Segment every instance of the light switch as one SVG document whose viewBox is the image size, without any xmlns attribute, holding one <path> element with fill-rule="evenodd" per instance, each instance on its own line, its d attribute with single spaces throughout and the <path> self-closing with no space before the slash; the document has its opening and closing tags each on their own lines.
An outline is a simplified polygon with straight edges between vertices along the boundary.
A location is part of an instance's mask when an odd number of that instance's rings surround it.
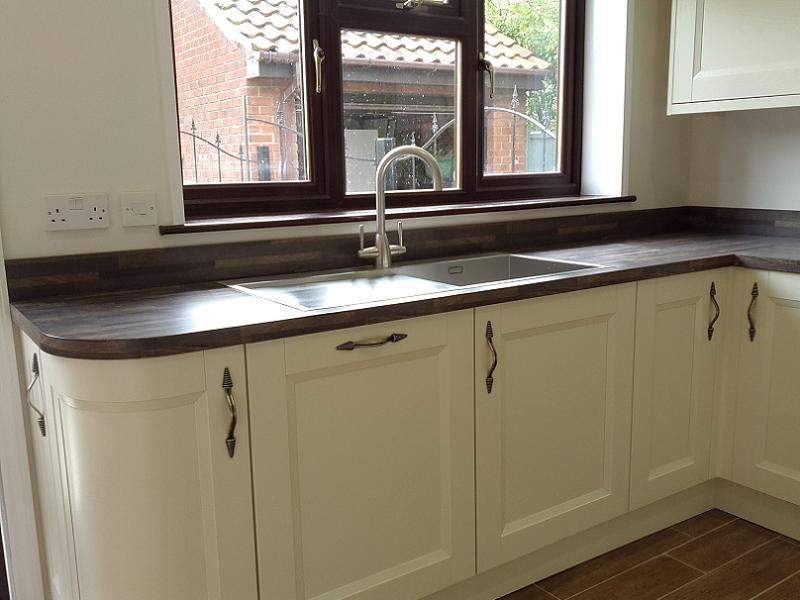
<svg viewBox="0 0 800 600">
<path fill-rule="evenodd" d="M 122 222 L 124 227 L 152 226 L 157 224 L 157 215 L 156 194 L 151 192 L 126 192 L 121 194 Z"/>
</svg>

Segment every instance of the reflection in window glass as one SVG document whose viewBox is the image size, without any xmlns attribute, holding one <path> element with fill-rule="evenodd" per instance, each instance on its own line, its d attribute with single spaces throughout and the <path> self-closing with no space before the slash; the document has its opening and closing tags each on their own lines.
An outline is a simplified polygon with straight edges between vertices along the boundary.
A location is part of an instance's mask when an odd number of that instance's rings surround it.
<svg viewBox="0 0 800 600">
<path fill-rule="evenodd" d="M 309 180 L 306 138 L 306 121 L 304 79 L 302 68 L 298 0 L 172 0 L 173 29 L 181 152 L 184 184 L 304 181 Z"/>
<path fill-rule="evenodd" d="M 501 175 L 558 172 L 560 168 L 559 160 L 561 92 L 560 80 L 562 0 L 486 0 L 485 57 L 495 66 L 496 78 L 494 99 L 490 99 L 487 75 L 485 96 L 484 171 L 487 175 Z"/>
<path fill-rule="evenodd" d="M 457 41 L 414 36 L 347 30 L 342 33 L 345 153 L 347 193 L 366 193 L 375 191 L 375 169 L 380 160 L 389 150 L 402 145 L 416 145 L 430 151 L 437 159 L 442 170 L 444 188 L 458 187 L 457 102 L 456 64 Z M 421 161 L 411 158 L 397 162 L 387 177 L 387 190 L 407 190 L 428 189 L 432 188 L 432 178 Z"/>
</svg>

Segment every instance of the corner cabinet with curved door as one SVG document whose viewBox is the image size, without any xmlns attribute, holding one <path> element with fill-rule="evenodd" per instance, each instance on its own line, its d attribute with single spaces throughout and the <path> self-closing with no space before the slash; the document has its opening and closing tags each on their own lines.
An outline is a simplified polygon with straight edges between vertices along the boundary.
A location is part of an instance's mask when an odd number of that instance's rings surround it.
<svg viewBox="0 0 800 600">
<path fill-rule="evenodd" d="M 244 347 L 235 347 L 161 358 L 100 361 L 68 359 L 40 353 L 46 411 L 50 462 L 36 452 L 36 468 L 48 468 L 56 483 L 46 486 L 39 481 L 40 518 L 48 550 L 47 563 L 52 598 L 67 600 L 257 600 L 250 466 L 248 410 Z M 41 442 L 37 428 L 31 428 L 34 447 Z M 70 573 L 74 579 L 54 590 L 65 578 L 63 573 Z"/>
<path fill-rule="evenodd" d="M 483 572 L 625 513 L 628 509 L 631 405 L 636 284 L 626 284 L 476 309 L 476 463 L 478 572 Z"/>
<path fill-rule="evenodd" d="M 262 599 L 311 600 L 377 600 L 421 598 L 475 574 L 474 506 L 473 312 L 459 312 L 255 344 L 246 347 L 250 387 L 255 509 Z"/>
</svg>

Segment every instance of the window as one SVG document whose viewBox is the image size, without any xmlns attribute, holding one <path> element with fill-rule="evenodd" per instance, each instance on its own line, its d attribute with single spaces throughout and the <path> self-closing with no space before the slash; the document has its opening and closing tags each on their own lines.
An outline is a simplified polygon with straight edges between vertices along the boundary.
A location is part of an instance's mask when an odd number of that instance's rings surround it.
<svg viewBox="0 0 800 600">
<path fill-rule="evenodd" d="M 423 207 L 574 195 L 579 193 L 582 67 L 583 0 L 171 0 L 179 131 L 187 220 L 290 214 L 334 215 L 374 206 L 375 169 L 382 156 L 395 147 L 411 143 L 433 153 L 444 175 L 444 191 L 432 192 L 430 174 L 418 159 L 399 160 L 387 177 L 388 206 L 413 211 Z"/>
</svg>

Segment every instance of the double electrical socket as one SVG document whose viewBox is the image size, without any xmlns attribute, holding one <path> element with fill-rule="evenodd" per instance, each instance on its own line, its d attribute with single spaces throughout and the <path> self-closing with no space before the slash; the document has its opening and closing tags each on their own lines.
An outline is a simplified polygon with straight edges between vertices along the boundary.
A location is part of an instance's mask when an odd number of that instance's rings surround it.
<svg viewBox="0 0 800 600">
<path fill-rule="evenodd" d="M 86 193 L 84 194 L 73 194 L 51 195 L 45 197 L 46 217 L 46 229 L 50 231 L 83 230 L 88 229 L 103 229 L 109 227 L 109 201 L 107 193 Z M 120 194 L 123 227 L 151 226 L 157 224 L 156 194 L 149 192 L 126 192 Z"/>
</svg>

